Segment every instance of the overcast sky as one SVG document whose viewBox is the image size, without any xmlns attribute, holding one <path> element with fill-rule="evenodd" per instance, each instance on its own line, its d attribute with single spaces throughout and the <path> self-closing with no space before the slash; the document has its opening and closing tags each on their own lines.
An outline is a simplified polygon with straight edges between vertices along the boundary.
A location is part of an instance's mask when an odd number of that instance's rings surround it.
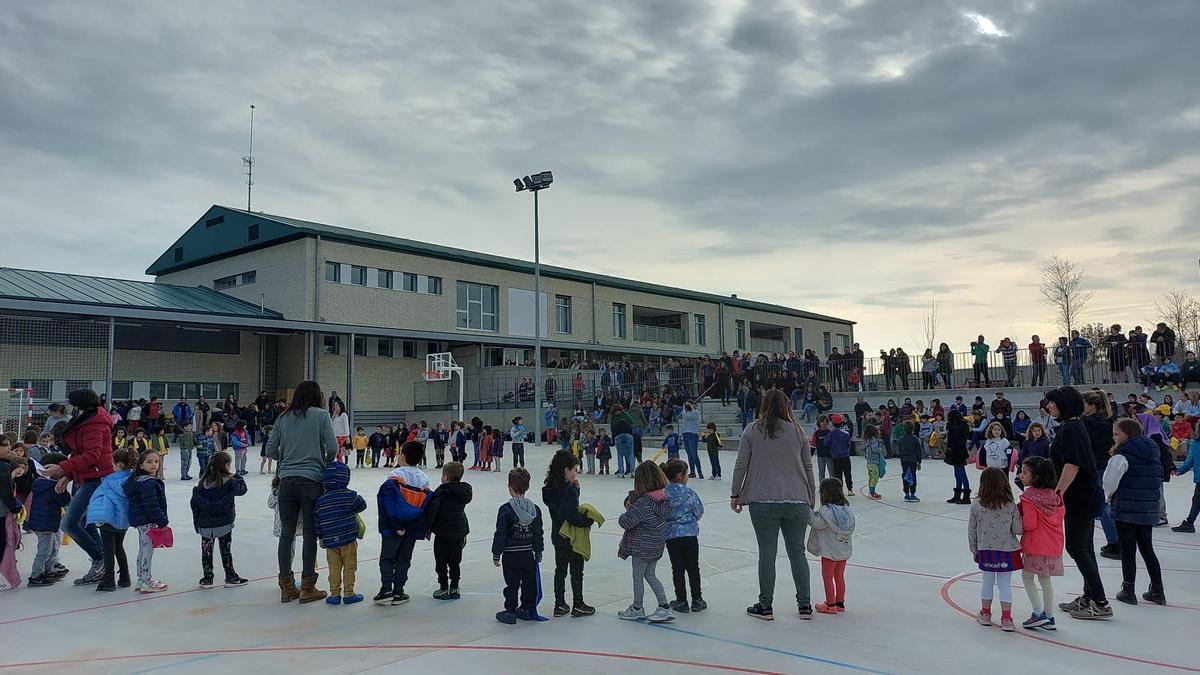
<svg viewBox="0 0 1200 675">
<path fill-rule="evenodd" d="M 961 351 L 977 332 L 998 337 L 1058 334 L 1036 288 L 1040 260 L 1053 251 L 1083 263 L 1096 296 L 1086 319 L 1129 324 L 1154 320 L 1153 299 L 1164 289 L 1178 286 L 1198 295 L 1200 209 L 1200 4 L 1194 0 L 961 2 L 930 0 L 507 2 L 204 3 L 8 3 L 0 14 L 0 232 L 6 265 L 134 279 L 213 203 L 244 207 L 248 104 L 256 103 L 254 209 L 510 256 L 532 257 L 531 199 L 512 192 L 511 178 L 550 168 L 557 182 L 542 198 L 542 259 L 548 263 L 788 305 L 857 320 L 856 336 L 867 349 L 919 343 L 924 309 L 935 296 L 943 314 L 939 337 Z"/>
</svg>

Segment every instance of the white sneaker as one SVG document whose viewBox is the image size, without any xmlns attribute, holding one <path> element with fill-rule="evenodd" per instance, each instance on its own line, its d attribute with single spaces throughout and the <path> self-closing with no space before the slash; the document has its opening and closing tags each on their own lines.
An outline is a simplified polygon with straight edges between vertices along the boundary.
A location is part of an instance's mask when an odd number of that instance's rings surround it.
<svg viewBox="0 0 1200 675">
<path fill-rule="evenodd" d="M 617 613 L 620 619 L 634 621 L 645 619 L 646 617 L 643 609 L 630 604 L 628 608 L 621 610 Z"/>
<path fill-rule="evenodd" d="M 670 608 L 660 606 L 654 613 L 646 617 L 646 620 L 650 623 L 669 623 L 674 621 L 675 617 Z"/>
</svg>

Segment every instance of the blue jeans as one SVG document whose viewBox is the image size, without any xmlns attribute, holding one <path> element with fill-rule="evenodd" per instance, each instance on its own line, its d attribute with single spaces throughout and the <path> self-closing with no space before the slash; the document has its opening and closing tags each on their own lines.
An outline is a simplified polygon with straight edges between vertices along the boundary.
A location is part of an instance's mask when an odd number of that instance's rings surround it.
<svg viewBox="0 0 1200 675">
<path fill-rule="evenodd" d="M 1069 385 L 1071 381 L 1070 370 L 1070 365 L 1064 362 L 1056 364 L 1059 371 L 1062 384 L 1065 386 Z"/>
<path fill-rule="evenodd" d="M 634 470 L 634 437 L 630 434 L 620 434 L 615 437 L 614 442 L 617 451 L 618 469 L 617 474 L 632 474 Z"/>
<path fill-rule="evenodd" d="M 682 437 L 689 464 L 689 473 L 695 476 L 702 476 L 702 467 L 698 453 L 698 444 L 699 438 L 698 434 L 692 433 L 683 433 Z"/>
<path fill-rule="evenodd" d="M 1076 385 L 1085 384 L 1084 371 L 1084 364 L 1083 360 L 1077 360 L 1071 364 L 1072 384 Z"/>
<path fill-rule="evenodd" d="M 813 420 L 813 415 L 816 411 L 816 406 L 812 403 L 807 403 L 803 405 L 801 413 L 805 421 L 811 423 Z"/>
<path fill-rule="evenodd" d="M 102 543 L 97 528 L 93 525 L 87 525 L 86 520 L 88 505 L 93 494 L 98 488 L 100 484 L 99 478 L 85 482 L 76 489 L 61 523 L 61 530 L 72 538 L 88 555 L 93 562 L 102 559 Z"/>
<path fill-rule="evenodd" d="M 1110 514 L 1110 509 L 1108 504 L 1106 503 L 1102 512 L 1099 518 L 1105 537 L 1107 544 L 1112 545 L 1118 543 L 1118 537 L 1116 525 Z"/>
<path fill-rule="evenodd" d="M 955 490 L 970 490 L 970 485 L 965 466 L 956 465 L 953 467 L 955 479 Z"/>
</svg>

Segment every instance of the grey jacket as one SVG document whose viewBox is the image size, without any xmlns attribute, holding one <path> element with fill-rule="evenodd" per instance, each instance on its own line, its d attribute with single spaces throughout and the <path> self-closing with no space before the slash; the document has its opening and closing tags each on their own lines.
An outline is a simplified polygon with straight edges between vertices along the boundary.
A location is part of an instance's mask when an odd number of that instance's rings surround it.
<svg viewBox="0 0 1200 675">
<path fill-rule="evenodd" d="M 824 505 L 812 512 L 811 531 L 807 546 L 807 551 L 814 555 L 836 561 L 849 560 L 853 554 L 852 537 L 855 526 L 855 516 L 849 506 Z"/>
<path fill-rule="evenodd" d="M 968 534 L 969 543 L 972 553 L 976 555 L 980 550 L 1003 551 L 1015 551 L 1021 549 L 1020 538 L 1023 532 L 1023 527 L 1019 507 L 1014 503 L 1010 503 L 998 510 L 986 509 L 976 500 L 971 504 Z"/>
<path fill-rule="evenodd" d="M 742 434 L 734 467 L 731 496 L 736 496 L 742 504 L 769 501 L 794 501 L 813 505 L 816 491 L 812 467 L 812 455 L 807 437 L 797 424 L 780 421 L 775 438 L 769 438 L 760 419 L 747 427 Z"/>
<path fill-rule="evenodd" d="M 279 461 L 278 475 L 281 479 L 289 477 L 303 477 L 322 483 L 325 466 L 337 456 L 337 443 L 330 416 L 323 408 L 312 407 L 299 416 L 286 412 L 278 417 L 267 444 L 266 453 L 268 457 Z"/>
</svg>

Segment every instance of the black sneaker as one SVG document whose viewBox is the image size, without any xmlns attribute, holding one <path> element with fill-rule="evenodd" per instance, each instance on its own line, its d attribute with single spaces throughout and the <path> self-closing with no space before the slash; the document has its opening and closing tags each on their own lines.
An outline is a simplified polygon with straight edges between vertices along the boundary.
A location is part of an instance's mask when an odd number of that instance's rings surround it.
<svg viewBox="0 0 1200 675">
<path fill-rule="evenodd" d="M 516 619 L 523 621 L 534 621 L 535 617 L 533 609 L 529 608 L 518 608 L 515 613 Z"/>
<path fill-rule="evenodd" d="M 238 587 L 243 586 L 248 583 L 247 579 L 243 578 L 236 574 L 231 576 L 227 576 L 224 582 L 224 586 L 227 588 Z"/>
<path fill-rule="evenodd" d="M 73 584 L 77 586 L 85 586 L 98 583 L 104 578 L 103 561 L 93 561 L 91 568 L 83 576 L 78 579 L 74 580 Z"/>
<path fill-rule="evenodd" d="M 595 608 L 588 605 L 581 601 L 576 601 L 571 610 L 571 617 L 583 617 L 595 615 Z"/>
<path fill-rule="evenodd" d="M 389 589 L 384 589 L 375 595 L 372 600 L 375 605 L 386 605 L 390 604 L 392 593 Z"/>
<path fill-rule="evenodd" d="M 411 598 L 406 594 L 402 592 L 401 593 L 393 595 L 390 604 L 392 606 L 397 606 L 402 605 L 408 602 Z"/>
<path fill-rule="evenodd" d="M 1114 560 L 1121 560 L 1121 547 L 1117 544 L 1106 544 L 1100 548 L 1099 553 L 1101 557 Z"/>
<path fill-rule="evenodd" d="M 1162 606 L 1166 606 L 1166 599 L 1163 590 L 1159 589 L 1158 590 L 1150 589 L 1147 593 L 1142 594 L 1142 598 L 1146 601 Z"/>
<path fill-rule="evenodd" d="M 99 582 L 95 590 L 99 592 L 113 592 L 117 589 L 116 585 L 111 578 L 103 579 Z"/>
<path fill-rule="evenodd" d="M 798 604 L 798 612 L 800 620 L 811 620 L 813 617 L 813 609 L 811 605 L 807 604 Z"/>
<path fill-rule="evenodd" d="M 564 602 L 560 603 L 556 603 L 554 607 L 553 614 L 554 617 L 557 618 L 564 616 L 571 613 L 571 608 Z"/>
<path fill-rule="evenodd" d="M 457 600 L 461 598 L 460 589 L 456 586 L 452 586 L 448 591 L 448 592 L 444 599 L 449 600 Z"/>
<path fill-rule="evenodd" d="M 748 607 L 746 611 L 748 615 L 757 618 L 767 621 L 771 621 L 774 619 L 773 614 L 773 609 L 769 606 L 765 606 L 760 603 L 756 603 L 755 605 Z"/>
<path fill-rule="evenodd" d="M 1171 528 L 1173 532 L 1182 533 L 1194 533 L 1196 532 L 1194 524 L 1184 521 L 1178 526 Z"/>
<path fill-rule="evenodd" d="M 121 574 L 117 582 L 117 586 L 121 588 L 127 588 L 131 587 L 131 577 L 127 574 Z"/>
<path fill-rule="evenodd" d="M 517 617 L 515 613 L 502 610 L 495 615 L 497 621 L 504 624 L 511 625 L 515 625 L 517 621 Z"/>
<path fill-rule="evenodd" d="M 201 589 L 212 589 L 214 586 L 214 578 L 211 576 L 204 576 L 198 583 Z"/>
<path fill-rule="evenodd" d="M 30 577 L 27 581 L 27 587 L 41 587 L 50 586 L 55 583 L 53 579 L 44 575 L 37 575 L 39 576 Z"/>
<path fill-rule="evenodd" d="M 681 613 L 690 613 L 690 607 L 686 600 L 675 600 L 670 603 L 670 607 L 673 611 Z"/>
<path fill-rule="evenodd" d="M 69 573 L 69 569 L 59 563 L 55 563 L 53 566 L 51 571 L 46 576 L 57 579 L 63 578 Z"/>
<path fill-rule="evenodd" d="M 449 588 L 440 588 L 432 593 L 432 597 L 435 599 L 446 599 L 449 594 Z"/>
<path fill-rule="evenodd" d="M 700 612 L 708 608 L 706 601 L 700 598 L 694 598 L 690 608 L 691 612 Z"/>
</svg>

